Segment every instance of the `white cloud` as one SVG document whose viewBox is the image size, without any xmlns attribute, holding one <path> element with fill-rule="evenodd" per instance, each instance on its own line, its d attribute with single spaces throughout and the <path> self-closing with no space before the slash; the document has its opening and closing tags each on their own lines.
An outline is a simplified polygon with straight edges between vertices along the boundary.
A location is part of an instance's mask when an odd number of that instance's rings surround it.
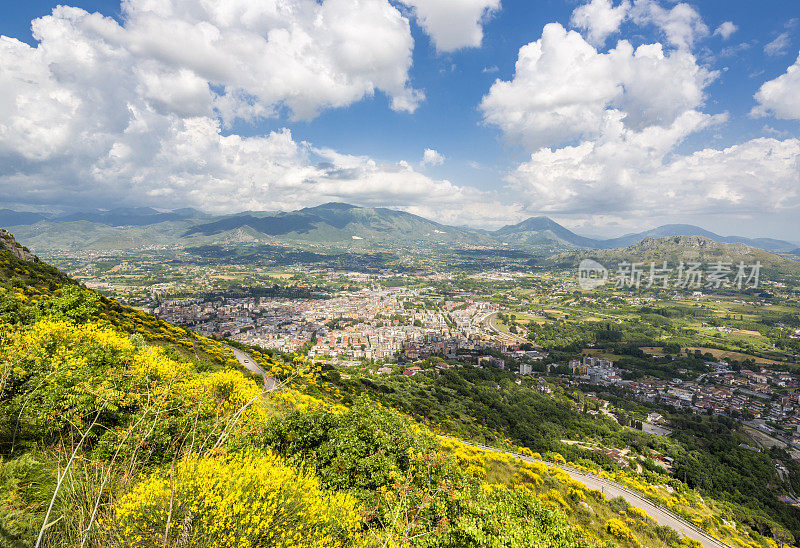
<svg viewBox="0 0 800 548">
<path fill-rule="evenodd" d="M 643 45 L 635 49 L 625 40 L 603 54 L 576 33 L 565 31 L 559 24 L 545 26 L 541 39 L 521 48 L 513 80 L 496 82 L 480 104 L 485 122 L 499 127 L 510 140 L 526 147 L 532 155 L 505 176 L 509 192 L 519 201 L 524 213 L 592 217 L 599 215 L 640 220 L 725 212 L 729 215 L 784 214 L 800 205 L 800 139 L 756 139 L 722 149 L 708 148 L 691 153 L 677 152 L 689 136 L 725 123 L 728 115 L 702 113 L 706 88 L 718 74 L 700 65 L 686 47 L 665 52 L 660 44 Z M 800 115 L 795 103 L 798 67 L 765 86 L 757 97 L 763 107 L 787 117 Z"/>
<path fill-rule="evenodd" d="M 134 205 L 144 204 L 168 208 L 191 206 L 217 213 L 247 210 L 281 209 L 287 210 L 327 201 L 346 201 L 360 204 L 408 208 L 425 202 L 435 218 L 456 214 L 486 200 L 485 193 L 444 180 L 432 179 L 416 171 L 406 162 L 379 163 L 367 157 L 346 155 L 293 140 L 290 130 L 284 129 L 259 137 L 223 136 L 217 121 L 207 117 L 182 118 L 163 116 L 152 110 L 133 112 L 135 122 L 117 136 L 106 155 L 98 158 L 42 163 L 32 172 L 0 176 L 0 189 L 7 201 L 34 203 L 42 196 L 61 204 L 85 207 L 106 206 L 110 203 Z M 52 180 L 61 180 L 54 187 Z"/>
<path fill-rule="evenodd" d="M 770 138 L 755 139 L 723 149 L 704 149 L 685 156 L 668 154 L 675 139 L 686 132 L 715 122 L 712 118 L 691 121 L 685 128 L 671 128 L 671 136 L 611 131 L 601 139 L 555 150 L 543 148 L 531 155 L 531 160 L 522 164 L 506 178 L 512 189 L 524 198 L 525 209 L 554 214 L 619 215 L 630 218 L 667 217 L 681 215 L 715 214 L 723 211 L 727 214 L 762 214 L 789 210 L 800 206 L 800 139 L 777 140 Z M 654 138 L 663 145 L 651 147 L 644 144 Z"/>
<path fill-rule="evenodd" d="M 691 133 L 723 121 L 725 117 L 713 117 L 694 111 L 687 111 L 673 121 L 669 127 L 652 126 L 639 130 L 627 129 L 623 123 L 624 115 L 618 111 L 610 111 L 605 114 L 600 133 L 596 139 L 583 141 L 576 145 L 555 149 L 543 147 L 532 154 L 530 161 L 523 163 L 507 179 L 515 190 L 522 191 L 527 203 L 536 205 L 543 211 L 563 212 L 590 211 L 610 212 L 630 209 L 639 199 L 637 191 L 645 174 L 657 170 L 671 150 Z"/>
<path fill-rule="evenodd" d="M 737 56 L 741 53 L 750 49 L 754 44 L 747 42 L 741 42 L 741 43 L 723 48 L 719 53 L 720 57 L 732 57 Z"/>
<path fill-rule="evenodd" d="M 703 89 L 718 75 L 698 65 L 693 55 L 683 49 L 665 53 L 660 44 L 642 45 L 635 49 L 625 40 L 606 53 L 599 53 L 576 32 L 566 30 L 559 24 L 553 23 L 545 26 L 540 40 L 520 48 L 514 78 L 510 81 L 497 80 L 479 105 L 485 122 L 500 127 L 508 138 L 533 150 L 543 146 L 567 143 L 575 139 L 592 138 L 599 135 L 608 112 L 624 113 L 624 126 L 637 129 L 653 125 L 665 127 L 673 123 L 682 113 L 700 106 L 704 99 Z"/>
<path fill-rule="evenodd" d="M 380 91 L 389 95 L 394 109 L 412 111 L 424 95 L 408 85 L 413 42 L 408 21 L 386 0 L 289 0 L 278 3 L 244 3 L 234 0 L 209 3 L 196 0 L 166 0 L 162 2 L 127 0 L 121 6 L 125 24 L 75 8 L 59 6 L 50 15 L 33 21 L 32 29 L 39 46 L 32 48 L 10 38 L 3 38 L 3 54 L 4 78 L 16 82 L 21 73 L 29 76 L 21 87 L 41 95 L 50 112 L 36 113 L 30 95 L 12 88 L 10 114 L 19 119 L 40 117 L 40 124 L 70 118 L 100 106 L 116 111 L 103 113 L 122 120 L 128 117 L 126 103 L 144 103 L 162 113 L 183 116 L 220 115 L 227 124 L 237 117 L 277 116 L 284 107 L 296 118 L 310 119 L 325 108 L 344 107 Z"/>
<path fill-rule="evenodd" d="M 593 0 L 576 8 L 572 14 L 570 24 L 586 32 L 588 42 L 599 47 L 604 44 L 608 36 L 617 32 L 620 26 L 625 19 L 630 8 L 630 3 L 626 0 L 614 7 L 611 0 Z"/>
<path fill-rule="evenodd" d="M 762 115 L 773 114 L 776 118 L 789 119 L 800 119 L 800 103 L 798 99 L 800 95 L 800 53 L 794 64 L 790 66 L 784 74 L 772 80 L 765 82 L 754 96 L 758 104 L 753 110 L 752 115 Z"/>
<path fill-rule="evenodd" d="M 123 5 L 124 23 L 75 8 L 57 7 L 51 15 L 32 22 L 36 48 L 9 37 L 0 37 L 0 144 L 0 194 L 7 203 L 58 203 L 64 206 L 103 207 L 114 204 L 178 207 L 193 206 L 219 213 L 249 209 L 290 209 L 331 199 L 403 207 L 423 202 L 443 216 L 488 200 L 482 192 L 420 174 L 406 163 L 378 163 L 368 158 L 344 155 L 295 140 L 287 128 L 251 138 L 222 131 L 232 119 L 275 115 L 285 107 L 298 117 L 312 116 L 321 109 L 344 106 L 381 90 L 391 97 L 395 108 L 413 109 L 420 94 L 408 86 L 412 42 L 408 21 L 385 0 L 289 0 L 278 3 L 167 1 L 127 0 Z"/>
<path fill-rule="evenodd" d="M 780 34 L 773 40 L 764 46 L 764 52 L 768 55 L 773 56 L 784 55 L 787 51 L 789 44 L 789 35 L 786 31 Z"/>
<path fill-rule="evenodd" d="M 668 43 L 679 48 L 691 48 L 696 40 L 708 35 L 709 31 L 698 12 L 691 6 L 685 3 L 678 3 L 670 9 L 666 9 L 660 6 L 656 0 L 634 0 L 634 4 L 630 12 L 631 19 L 639 25 L 653 24 L 662 31 Z"/>
<path fill-rule="evenodd" d="M 496 10 L 500 9 L 500 0 L 398 0 L 404 4 L 412 8 L 419 24 L 432 39 L 438 52 L 449 52 L 468 47 L 478 47 L 482 44 L 483 33 L 482 24 Z"/>
<path fill-rule="evenodd" d="M 444 163 L 445 158 L 437 151 L 433 149 L 426 148 L 424 151 L 422 162 L 423 165 L 440 165 Z"/>
<path fill-rule="evenodd" d="M 715 29 L 714 34 L 716 36 L 721 36 L 725 41 L 734 33 L 739 29 L 734 23 L 730 21 L 726 21 L 721 24 Z"/>
</svg>

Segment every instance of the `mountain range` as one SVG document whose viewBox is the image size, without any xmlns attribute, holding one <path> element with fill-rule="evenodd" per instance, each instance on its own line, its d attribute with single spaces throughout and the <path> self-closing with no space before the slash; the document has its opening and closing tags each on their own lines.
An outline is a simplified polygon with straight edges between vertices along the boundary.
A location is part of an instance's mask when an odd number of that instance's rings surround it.
<svg viewBox="0 0 800 548">
<path fill-rule="evenodd" d="M 163 212 L 147 207 L 120 208 L 60 214 L 48 214 L 0 209 L 0 227 L 7 227 L 37 250 L 81 249 L 116 249 L 160 245 L 184 246 L 213 243 L 304 243 L 366 246 L 375 243 L 405 243 L 423 245 L 507 246 L 544 249 L 554 253 L 578 248 L 594 250 L 624 248 L 646 239 L 679 236 L 698 236 L 722 243 L 739 243 L 780 254 L 797 255 L 799 244 L 781 240 L 719 235 L 697 226 L 681 224 L 671 224 L 611 239 L 599 239 L 578 235 L 547 217 L 535 217 L 491 231 L 444 225 L 414 214 L 386 208 L 370 208 L 341 203 L 329 203 L 288 212 L 247 211 L 228 215 L 212 215 L 189 207 Z"/>
<path fill-rule="evenodd" d="M 634 233 L 610 239 L 596 239 L 578 235 L 546 217 L 533 217 L 514 225 L 507 225 L 493 233 L 506 239 L 518 243 L 535 243 L 548 239 L 556 239 L 572 246 L 590 249 L 611 249 L 628 247 L 648 238 L 658 238 L 678 236 L 698 236 L 722 243 L 743 243 L 753 247 L 777 253 L 790 253 L 799 247 L 796 243 L 768 238 L 750 238 L 739 236 L 722 236 L 697 226 L 685 224 L 668 224 L 638 233 Z"/>
</svg>

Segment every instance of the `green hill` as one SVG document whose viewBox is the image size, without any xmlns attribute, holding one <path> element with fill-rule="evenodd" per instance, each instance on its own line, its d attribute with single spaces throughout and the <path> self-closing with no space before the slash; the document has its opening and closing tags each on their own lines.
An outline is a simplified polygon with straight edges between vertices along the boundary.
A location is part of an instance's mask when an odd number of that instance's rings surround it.
<svg viewBox="0 0 800 548">
<path fill-rule="evenodd" d="M 277 355 L 250 348 L 247 353 L 277 382 L 270 390 L 240 368 L 228 347 L 88 291 L 26 252 L 8 235 L 0 257 L 0 545 L 16 547 L 142 547 L 161 546 L 234 547 L 501 547 L 575 548 L 593 546 L 676 548 L 696 545 L 620 499 L 612 499 L 571 479 L 562 469 L 500 453 L 488 453 L 434 434 L 438 431 L 481 439 L 535 457 L 527 445 L 547 444 L 549 459 L 564 463 L 559 447 L 577 467 L 604 473 L 731 541 L 750 546 L 775 547 L 763 535 L 793 543 L 789 517 L 771 518 L 764 509 L 741 509 L 737 502 L 719 503 L 660 471 L 635 474 L 584 450 L 563 448 L 558 441 L 565 431 L 599 443 L 629 439 L 643 447 L 658 447 L 659 439 L 645 434 L 629 434 L 616 423 L 581 414 L 580 405 L 558 393 L 549 398 L 531 385 L 519 386 L 508 373 L 478 369 L 444 375 L 392 376 L 385 382 L 346 380 L 334 370 L 297 355 Z M 700 445 L 691 449 L 691 459 L 707 458 Z M 703 475 L 702 465 L 686 471 Z M 689 446 L 676 444 L 675 451 L 688 451 Z"/>
<path fill-rule="evenodd" d="M 429 431 L 397 413 L 364 401 L 345 408 L 323 393 L 319 367 L 298 356 L 272 357 L 252 351 L 262 367 L 281 382 L 278 389 L 267 391 L 241 370 L 226 347 L 84 290 L 50 267 L 8 252 L 19 248 L 8 238 L 0 257 L 0 546 L 172 546 L 257 547 L 376 546 L 409 544 L 421 546 L 484 546 L 489 537 L 506 546 L 590 546 L 588 536 L 567 522 L 564 513 L 535 497 L 502 486 L 486 490 L 478 479 L 465 472 Z"/>
<path fill-rule="evenodd" d="M 246 212 L 230 215 L 211 217 L 192 212 L 177 215 L 140 212 L 135 217 L 131 212 L 67 216 L 14 227 L 15 232 L 37 250 L 134 249 L 150 246 L 188 247 L 197 245 L 258 243 L 292 245 L 307 244 L 323 244 L 346 248 L 354 246 L 367 249 L 374 244 L 413 245 L 447 244 L 470 245 L 498 245 L 492 237 L 483 232 L 440 224 L 410 213 L 384 208 L 365 208 L 336 202 L 289 212 Z"/>
<path fill-rule="evenodd" d="M 700 236 L 674 236 L 659 238 L 647 238 L 631 246 L 619 249 L 583 250 L 559 254 L 548 258 L 546 262 L 551 265 L 562 268 L 576 268 L 583 259 L 594 259 L 608 268 L 614 269 L 622 261 L 644 263 L 649 266 L 650 261 L 660 265 L 666 260 L 669 266 L 676 267 L 680 262 L 689 263 L 700 263 L 709 266 L 718 262 L 727 263 L 734 266 L 742 262 L 748 266 L 760 262 L 764 274 L 771 275 L 796 277 L 800 272 L 800 263 L 772 253 L 740 243 L 722 243 Z"/>
</svg>

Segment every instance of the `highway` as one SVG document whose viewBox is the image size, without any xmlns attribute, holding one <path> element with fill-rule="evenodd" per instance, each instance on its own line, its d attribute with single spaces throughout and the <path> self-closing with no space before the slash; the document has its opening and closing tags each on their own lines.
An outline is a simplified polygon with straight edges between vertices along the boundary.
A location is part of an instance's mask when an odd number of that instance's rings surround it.
<svg viewBox="0 0 800 548">
<path fill-rule="evenodd" d="M 492 312 L 483 316 L 478 322 L 487 326 L 489 330 L 503 336 L 507 337 L 520 343 L 533 343 L 533 341 L 519 335 L 502 331 L 493 324 L 497 316 L 497 312 Z"/>
<path fill-rule="evenodd" d="M 231 346 L 225 346 L 232 351 L 234 355 L 241 365 L 253 373 L 262 376 L 265 390 L 272 390 L 276 388 L 277 384 L 274 378 L 270 376 L 249 356 L 244 352 Z"/>
<path fill-rule="evenodd" d="M 609 480 L 568 466 L 535 459 L 519 454 L 461 440 L 447 436 L 441 436 L 484 450 L 507 454 L 528 462 L 540 462 L 552 467 L 560 468 L 569 474 L 571 478 L 584 484 L 587 488 L 599 490 L 609 499 L 621 496 L 631 505 L 646 511 L 650 517 L 662 525 L 666 525 L 686 536 L 699 542 L 705 548 L 732 548 L 728 544 L 715 538 L 700 528 L 666 508 L 650 501 L 638 493 L 623 485 Z"/>
</svg>

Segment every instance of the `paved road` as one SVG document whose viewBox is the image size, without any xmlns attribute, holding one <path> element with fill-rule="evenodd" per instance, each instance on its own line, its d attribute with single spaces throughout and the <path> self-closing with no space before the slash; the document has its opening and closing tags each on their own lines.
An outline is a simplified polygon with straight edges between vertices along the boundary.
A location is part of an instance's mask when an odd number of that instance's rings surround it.
<svg viewBox="0 0 800 548">
<path fill-rule="evenodd" d="M 509 454 L 527 462 L 541 462 L 550 466 L 558 467 L 568 473 L 573 479 L 581 482 L 588 488 L 599 490 L 608 498 L 623 497 L 629 504 L 644 510 L 661 525 L 668 525 L 680 533 L 699 542 L 706 548 L 731 548 L 729 545 L 713 537 L 701 529 L 667 509 L 651 502 L 632 490 L 618 483 L 566 466 L 535 459 L 522 455 L 478 444 L 457 440 L 465 444 L 485 450 Z M 269 390 L 276 387 L 276 380 L 270 376 L 244 352 L 229 346 L 240 364 L 255 374 L 263 376 L 265 389 Z"/>
<path fill-rule="evenodd" d="M 493 312 L 484 316 L 479 322 L 484 324 L 492 331 L 500 335 L 508 337 L 521 343 L 533 343 L 533 341 L 519 335 L 503 331 L 497 327 L 494 323 L 497 318 L 497 312 Z"/>
<path fill-rule="evenodd" d="M 231 346 L 226 345 L 232 352 L 241 365 L 253 373 L 262 376 L 264 383 L 265 390 L 271 390 L 275 388 L 277 384 L 274 378 L 270 376 L 249 356 L 244 352 Z"/>
<path fill-rule="evenodd" d="M 571 478 L 584 484 L 589 488 L 599 490 L 609 499 L 621 496 L 631 505 L 646 511 L 648 515 L 660 524 L 669 526 L 680 533 L 699 542 L 706 548 L 731 548 L 729 545 L 717 539 L 693 524 L 669 510 L 648 500 L 634 491 L 620 484 L 595 475 L 584 472 L 568 466 L 556 464 L 531 458 L 526 456 L 478 444 L 457 440 L 462 443 L 485 450 L 509 454 L 525 461 L 532 462 L 539 462 L 562 469 L 569 474 Z"/>
</svg>

